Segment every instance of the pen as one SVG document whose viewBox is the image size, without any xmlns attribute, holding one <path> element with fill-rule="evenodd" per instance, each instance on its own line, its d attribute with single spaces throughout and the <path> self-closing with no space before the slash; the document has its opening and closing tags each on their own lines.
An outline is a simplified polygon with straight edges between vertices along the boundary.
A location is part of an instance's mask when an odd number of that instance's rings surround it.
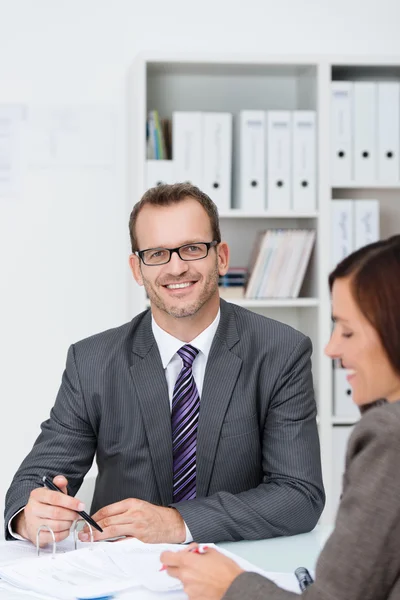
<svg viewBox="0 0 400 600">
<path fill-rule="evenodd" d="M 307 587 L 313 583 L 313 580 L 309 572 L 306 568 L 302 567 L 300 567 L 295 570 L 295 575 L 298 581 L 301 592 L 303 592 Z"/>
<path fill-rule="evenodd" d="M 100 532 L 102 533 L 103 531 L 101 527 L 84 511 L 76 511 L 81 517 Z M 45 476 L 43 476 L 42 480 L 44 484 L 48 489 L 62 493 L 63 493 L 61 489 L 54 484 L 50 479 Z"/>
<path fill-rule="evenodd" d="M 199 554 L 203 554 L 208 548 L 208 546 L 204 546 L 201 548 L 197 547 L 193 549 L 190 549 L 189 552 L 191 552 Z M 166 565 L 162 565 L 162 566 L 159 570 L 159 571 L 163 571 L 166 570 L 167 566 Z"/>
</svg>

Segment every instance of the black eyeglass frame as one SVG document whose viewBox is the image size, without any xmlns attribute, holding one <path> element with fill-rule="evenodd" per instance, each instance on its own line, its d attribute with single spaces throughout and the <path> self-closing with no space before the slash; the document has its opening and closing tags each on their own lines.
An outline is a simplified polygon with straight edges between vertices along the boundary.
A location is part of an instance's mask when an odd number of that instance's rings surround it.
<svg viewBox="0 0 400 600">
<path fill-rule="evenodd" d="M 217 246 L 220 242 L 214 240 L 211 242 L 194 242 L 177 247 L 172 249 L 168 248 L 163 248 L 159 247 L 146 249 L 134 252 L 142 261 L 146 266 L 160 266 L 168 263 L 171 259 L 173 253 L 176 252 L 181 260 L 188 262 L 199 260 L 202 260 L 208 256 L 210 248 Z M 181 257 L 180 250 L 183 248 L 194 245 L 199 245 L 197 244 L 201 244 L 206 246 L 207 250 L 206 254 L 200 258 L 193 258 L 191 259 Z M 169 257 L 167 261 L 160 263 L 153 263 L 155 264 L 146 263 L 144 259 L 144 253 L 153 250 L 153 251 L 160 250 L 167 250 L 169 253 Z"/>
</svg>

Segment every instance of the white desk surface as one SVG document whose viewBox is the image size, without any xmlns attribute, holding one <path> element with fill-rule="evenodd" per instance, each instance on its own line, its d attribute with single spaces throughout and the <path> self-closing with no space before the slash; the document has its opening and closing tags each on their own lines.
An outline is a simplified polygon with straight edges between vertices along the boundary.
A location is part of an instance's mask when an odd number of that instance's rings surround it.
<svg viewBox="0 0 400 600">
<path fill-rule="evenodd" d="M 244 558 L 255 565 L 267 571 L 286 572 L 293 572 L 297 567 L 302 566 L 312 569 L 314 569 L 318 556 L 327 539 L 332 531 L 332 527 L 326 526 L 317 526 L 312 532 L 289 537 L 282 537 L 264 540 L 254 541 L 227 542 L 219 543 L 218 545 Z"/>
</svg>

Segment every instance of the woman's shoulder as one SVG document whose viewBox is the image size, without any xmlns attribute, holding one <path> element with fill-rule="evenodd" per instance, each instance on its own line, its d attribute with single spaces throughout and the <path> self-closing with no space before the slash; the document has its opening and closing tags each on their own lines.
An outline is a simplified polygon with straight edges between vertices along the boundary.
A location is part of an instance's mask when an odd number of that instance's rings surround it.
<svg viewBox="0 0 400 600">
<path fill-rule="evenodd" d="M 379 430 L 383 427 L 386 429 L 391 427 L 397 431 L 400 423 L 400 398 L 399 401 L 394 402 L 378 401 L 367 411 L 362 416 L 358 424 L 360 429 L 373 427 L 374 429 Z"/>
<path fill-rule="evenodd" d="M 387 447 L 393 443 L 400 448 L 400 400 L 392 403 L 387 402 L 374 406 L 364 413 L 359 421 L 356 425 L 349 441 L 349 448 L 350 454 L 356 453 L 360 449 L 367 443 L 375 443 L 379 440 Z"/>
</svg>

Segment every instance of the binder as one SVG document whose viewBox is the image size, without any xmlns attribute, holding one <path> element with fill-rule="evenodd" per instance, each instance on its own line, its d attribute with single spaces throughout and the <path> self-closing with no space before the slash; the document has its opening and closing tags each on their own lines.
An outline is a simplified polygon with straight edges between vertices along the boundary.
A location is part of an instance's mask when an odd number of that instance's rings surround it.
<svg viewBox="0 0 400 600">
<path fill-rule="evenodd" d="M 377 108 L 378 120 L 377 132 L 378 138 L 378 179 L 380 183 L 398 183 L 400 176 L 399 150 L 400 136 L 400 84 L 393 82 L 387 82 L 383 83 L 378 83 L 377 94 L 378 110 Z"/>
<path fill-rule="evenodd" d="M 217 206 L 220 211 L 228 211 L 231 207 L 231 187 L 232 137 L 232 113 L 203 113 L 203 141 L 202 145 L 203 155 L 203 183 L 202 188 L 204 192 L 210 196 Z"/>
<path fill-rule="evenodd" d="M 240 185 L 240 208 L 250 212 L 260 212 L 265 210 L 265 153 L 266 137 L 265 130 L 266 124 L 265 111 L 260 111 L 244 110 L 240 112 L 240 159 L 239 163 Z"/>
<path fill-rule="evenodd" d="M 51 533 L 52 539 L 52 557 L 54 558 L 56 551 L 57 544 L 55 539 L 55 535 L 53 530 L 50 526 L 46 525 L 42 525 L 37 528 L 36 535 L 36 548 L 37 556 L 40 557 L 40 534 L 42 530 L 47 530 Z M 77 550 L 78 543 L 77 532 L 77 526 L 80 521 L 84 521 L 87 525 L 89 529 L 90 537 L 90 549 L 92 550 L 94 547 L 93 534 L 93 530 L 91 524 L 82 517 L 74 520 L 71 529 L 73 533 L 74 539 L 74 550 Z"/>
<path fill-rule="evenodd" d="M 355 419 L 358 419 L 360 415 L 359 410 L 352 400 L 352 390 L 346 378 L 347 374 L 347 370 L 338 365 L 333 371 L 333 414 L 338 417 L 347 417 Z"/>
<path fill-rule="evenodd" d="M 292 119 L 293 134 L 292 143 L 292 208 L 294 212 L 302 213 L 316 210 L 316 115 L 315 111 L 294 111 Z"/>
<path fill-rule="evenodd" d="M 291 298 L 295 280 L 302 258 L 303 247 L 305 242 L 304 231 L 300 229 L 287 230 L 287 243 L 286 247 L 287 257 L 287 263 L 283 271 L 282 271 L 277 292 L 277 298 Z"/>
<path fill-rule="evenodd" d="M 268 111 L 267 116 L 267 208 L 268 212 L 277 213 L 285 213 L 291 211 L 291 150 L 292 124 L 291 113 L 288 111 Z"/>
<path fill-rule="evenodd" d="M 333 81 L 331 85 L 331 175 L 333 185 L 349 182 L 353 179 L 352 156 L 353 116 L 353 83 L 348 81 Z"/>
<path fill-rule="evenodd" d="M 362 184 L 376 182 L 377 176 L 377 84 L 372 82 L 354 82 L 354 174 L 355 182 Z"/>
<path fill-rule="evenodd" d="M 303 245 L 300 257 L 300 261 L 298 269 L 296 271 L 295 277 L 293 282 L 290 296 L 294 298 L 298 297 L 304 282 L 304 278 L 309 264 L 311 255 L 315 241 L 316 234 L 315 230 L 303 231 Z"/>
<path fill-rule="evenodd" d="M 249 267 L 249 275 L 245 291 L 245 299 L 256 298 L 261 281 L 272 260 L 275 238 L 275 232 L 271 230 L 268 230 L 264 232 L 259 232 L 253 248 L 253 251 Z"/>
<path fill-rule="evenodd" d="M 172 137 L 174 169 L 174 180 L 177 182 L 183 182 L 188 181 L 201 188 L 203 183 L 203 171 L 202 162 L 203 158 L 202 143 L 203 136 L 202 131 L 203 117 L 201 112 L 189 112 L 175 111 L 173 114 L 173 126 Z"/>
<path fill-rule="evenodd" d="M 358 249 L 366 245 L 377 241 L 380 239 L 379 226 L 379 200 L 354 200 L 354 249 Z"/>
<path fill-rule="evenodd" d="M 287 232 L 282 229 L 271 231 L 272 253 L 271 258 L 267 264 L 266 263 L 258 281 L 258 288 L 255 297 L 259 299 L 270 298 L 275 298 L 279 279 L 282 275 L 286 255 L 285 248 L 285 241 L 287 237 Z"/>
<path fill-rule="evenodd" d="M 353 204 L 352 200 L 333 200 L 331 204 L 331 243 L 332 269 L 354 250 L 353 220 Z"/>
<path fill-rule="evenodd" d="M 172 160 L 146 160 L 146 188 L 148 189 L 163 184 L 170 184 L 174 183 L 174 164 Z"/>
</svg>

